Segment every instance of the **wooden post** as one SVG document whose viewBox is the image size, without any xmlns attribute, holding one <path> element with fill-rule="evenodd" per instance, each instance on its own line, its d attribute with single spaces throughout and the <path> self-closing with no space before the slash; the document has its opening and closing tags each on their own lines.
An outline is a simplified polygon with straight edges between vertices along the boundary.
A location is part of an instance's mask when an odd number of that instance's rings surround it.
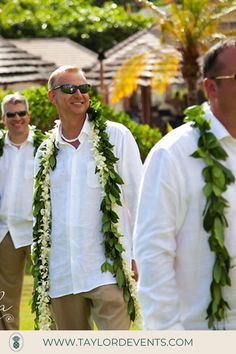
<svg viewBox="0 0 236 354">
<path fill-rule="evenodd" d="M 102 102 L 105 103 L 106 103 L 106 95 L 104 81 L 104 68 L 103 61 L 105 58 L 104 51 L 100 50 L 98 55 L 98 59 L 100 63 L 99 75 L 100 77 L 100 86 L 99 91 L 101 98 Z"/>
<path fill-rule="evenodd" d="M 149 86 L 141 86 L 141 99 L 142 113 L 141 117 L 142 121 L 142 123 L 151 125 L 151 87 Z"/>
</svg>

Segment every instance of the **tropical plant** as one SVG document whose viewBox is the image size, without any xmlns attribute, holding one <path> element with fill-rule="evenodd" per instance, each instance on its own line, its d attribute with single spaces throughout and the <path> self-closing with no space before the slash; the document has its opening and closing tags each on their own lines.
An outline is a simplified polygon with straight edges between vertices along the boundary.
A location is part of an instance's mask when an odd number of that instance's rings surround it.
<svg viewBox="0 0 236 354">
<path fill-rule="evenodd" d="M 124 63 L 117 71 L 113 79 L 112 102 L 114 105 L 121 99 L 135 92 L 138 86 L 138 81 L 141 73 L 148 67 L 152 67 L 151 87 L 155 92 L 159 94 L 163 94 L 174 79 L 178 71 L 179 59 L 178 53 L 173 49 L 168 49 L 168 50 L 161 52 L 158 50 L 151 50 L 148 52 L 139 53 L 133 56 Z M 155 60 L 153 64 L 153 57 Z"/>
<path fill-rule="evenodd" d="M 101 6 L 94 6 L 92 0 L 11 0 L 13 1 L 0 0 L 0 35 L 6 38 L 39 37 L 68 37 L 97 52 L 101 49 L 106 50 L 137 31 L 146 27 L 151 20 L 138 13 L 126 12 L 123 6 L 119 6 L 111 1 L 109 2 L 103 1 Z"/>
<path fill-rule="evenodd" d="M 216 1 L 208 0 L 186 0 L 180 1 L 166 0 L 167 6 L 160 8 L 156 6 L 153 2 L 146 0 L 136 0 L 139 4 L 152 10 L 157 19 L 157 25 L 161 34 L 161 41 L 171 43 L 176 50 L 169 55 L 168 61 L 172 55 L 174 64 L 176 59 L 180 64 L 180 69 L 187 88 L 188 96 L 188 104 L 194 104 L 197 100 L 197 84 L 200 77 L 200 65 L 199 60 L 201 56 L 214 41 L 225 36 L 220 30 L 221 18 L 225 15 L 230 13 L 236 9 L 236 2 L 232 0 L 220 0 Z M 116 90 L 116 81 L 118 85 L 122 81 L 122 77 L 118 74 L 114 83 L 114 89 L 113 100 L 116 100 L 117 91 Z M 161 78 L 163 69 L 165 67 L 165 57 L 162 58 L 163 65 L 157 65 L 156 70 Z M 176 74 L 175 70 L 170 70 L 170 74 L 168 78 L 166 76 L 166 87 L 173 79 L 173 74 Z M 140 65 L 139 75 L 141 73 L 144 65 Z M 146 53 L 146 60 L 148 63 L 148 56 L 151 53 Z M 159 87 L 158 82 L 156 82 L 156 90 Z M 227 35 L 233 34 L 233 32 L 228 32 Z M 128 93 L 131 94 L 133 90 Z"/>
</svg>

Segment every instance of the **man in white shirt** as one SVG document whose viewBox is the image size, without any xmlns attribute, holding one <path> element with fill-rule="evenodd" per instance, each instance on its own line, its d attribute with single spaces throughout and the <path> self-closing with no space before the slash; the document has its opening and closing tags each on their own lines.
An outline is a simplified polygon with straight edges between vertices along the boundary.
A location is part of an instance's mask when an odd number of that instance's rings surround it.
<svg viewBox="0 0 236 354">
<path fill-rule="evenodd" d="M 15 330 L 19 329 L 19 310 L 24 272 L 27 258 L 30 252 L 30 245 L 32 242 L 32 227 L 33 225 L 32 210 L 34 159 L 33 132 L 29 125 L 30 116 L 28 103 L 24 96 L 19 93 L 14 93 L 4 97 L 1 105 L 3 122 L 7 130 L 1 131 L 0 146 L 0 330 Z"/>
<path fill-rule="evenodd" d="M 236 39 L 230 39 L 211 48 L 205 56 L 203 62 L 203 81 L 208 100 L 203 106 L 204 111 L 197 124 L 202 124 L 201 140 L 198 129 L 189 122 L 169 133 L 152 149 L 145 163 L 135 227 L 134 252 L 139 274 L 138 292 L 143 313 L 144 329 L 162 330 L 205 330 L 209 328 L 236 330 L 236 204 L 235 200 L 236 186 L 233 182 L 236 173 Z M 206 128 L 205 119 L 210 121 L 209 132 Z M 210 133 L 214 134 L 221 146 L 216 148 L 217 142 Z M 198 110 L 191 108 L 193 117 Z M 218 165 L 219 163 L 226 167 L 227 171 Z M 219 160 L 222 155 L 226 161 Z M 221 153 L 223 148 L 227 154 Z M 230 181 L 226 187 L 226 180 Z M 197 149 L 197 153 L 191 156 Z"/>
<path fill-rule="evenodd" d="M 96 173 L 96 167 L 103 166 L 105 152 L 100 154 L 96 149 L 95 141 L 98 137 L 93 129 L 89 109 L 90 104 L 89 93 L 89 86 L 83 73 L 79 68 L 71 66 L 62 66 L 52 73 L 49 79 L 49 99 L 57 108 L 60 120 L 55 129 L 55 145 L 58 150 L 56 157 L 56 167 L 50 173 L 51 232 L 50 237 L 51 246 L 49 260 L 49 277 L 50 285 L 49 292 L 52 310 L 58 330 L 87 330 L 92 328 L 91 320 L 95 321 L 97 329 L 129 329 L 130 321 L 127 304 L 124 299 L 122 289 L 117 286 L 117 280 L 113 273 L 105 270 L 107 266 L 104 247 L 104 239 L 101 231 L 102 225 L 102 208 L 101 203 L 104 192 L 99 179 L 99 173 Z M 108 121 L 106 130 L 115 155 L 118 159 L 115 165 L 118 173 L 125 183 L 121 187 L 121 197 L 122 207 L 115 208 L 119 218 L 119 230 L 123 235 L 124 256 L 130 269 L 132 256 L 132 233 L 136 208 L 136 200 L 141 174 L 141 162 L 138 149 L 133 136 L 127 128 L 120 124 Z M 36 225 L 35 229 L 37 249 L 41 235 L 38 231 L 41 227 Z M 36 162 L 36 171 L 40 169 L 40 150 Z M 43 248 L 35 259 L 42 258 Z M 43 308 L 35 311 L 42 314 Z M 42 162 L 40 171 L 44 172 Z M 37 295 L 42 298 L 40 290 Z M 36 306 L 40 299 L 36 298 Z M 105 267 L 102 272 L 101 265 Z M 103 149 L 109 149 L 108 145 Z"/>
</svg>

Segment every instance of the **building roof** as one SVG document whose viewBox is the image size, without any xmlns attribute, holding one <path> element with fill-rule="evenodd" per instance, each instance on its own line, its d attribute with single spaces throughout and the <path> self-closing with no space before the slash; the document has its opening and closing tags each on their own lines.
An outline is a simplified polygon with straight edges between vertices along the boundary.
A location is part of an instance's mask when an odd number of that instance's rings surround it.
<svg viewBox="0 0 236 354">
<path fill-rule="evenodd" d="M 97 62 L 97 53 L 96 53 L 81 45 L 67 38 L 61 37 L 63 38 L 35 38 L 13 39 L 11 41 L 12 44 L 16 45 L 23 50 L 25 50 L 33 55 L 37 55 L 41 56 L 44 60 L 53 61 L 57 66 L 66 65 L 74 65 L 79 66 L 84 70 L 88 67 L 90 67 Z"/>
<path fill-rule="evenodd" d="M 24 84 L 29 83 L 45 83 L 48 79 L 49 75 L 55 68 L 54 63 L 43 60 L 40 56 L 36 56 L 31 54 L 26 51 L 19 48 L 9 41 L 4 39 L 0 37 L 0 85 L 4 88 L 10 88 L 12 85 L 20 83 Z"/>
<path fill-rule="evenodd" d="M 151 70 L 152 66 L 155 62 L 155 60 L 159 57 L 165 52 L 171 51 L 172 52 L 176 50 L 170 45 L 164 45 L 160 43 L 160 33 L 155 25 L 153 25 L 148 28 L 140 31 L 129 37 L 112 48 L 104 53 L 105 57 L 103 61 L 104 81 L 104 85 L 106 86 L 110 85 L 115 74 L 121 65 L 123 64 L 130 58 L 137 54 L 141 53 L 150 52 L 149 61 L 146 70 L 142 73 L 140 77 L 139 84 L 143 86 L 150 86 L 150 80 L 152 75 Z M 89 82 L 94 86 L 99 86 L 100 76 L 100 65 L 98 64 L 86 72 Z"/>
</svg>

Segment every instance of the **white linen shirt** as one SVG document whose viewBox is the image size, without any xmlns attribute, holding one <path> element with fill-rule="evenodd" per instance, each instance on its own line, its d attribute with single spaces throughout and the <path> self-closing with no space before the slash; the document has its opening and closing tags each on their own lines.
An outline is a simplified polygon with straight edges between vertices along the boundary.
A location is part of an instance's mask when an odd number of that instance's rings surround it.
<svg viewBox="0 0 236 354">
<path fill-rule="evenodd" d="M 7 133 L 5 137 L 5 142 L 3 154 L 0 158 L 0 243 L 3 239 L 9 230 L 15 248 L 26 246 L 32 244 L 32 232 L 33 222 L 32 209 L 33 187 L 34 163 L 33 131 L 30 129 L 28 136 L 25 142 L 18 148 L 11 144 Z"/>
<path fill-rule="evenodd" d="M 210 250 L 208 242 L 208 235 L 203 228 L 203 212 L 206 201 L 202 191 L 204 181 L 201 173 L 205 166 L 203 160 L 194 158 L 190 156 L 197 148 L 199 134 L 197 129 L 193 128 L 187 123 L 169 133 L 151 151 L 145 163 L 135 229 L 134 244 L 134 254 L 137 262 L 139 273 L 138 294 L 140 299 L 144 321 L 144 329 L 159 330 L 157 329 L 172 330 L 178 329 L 207 330 L 206 310 L 210 302 L 210 286 L 212 279 L 212 271 L 215 255 Z M 232 260 L 232 267 L 230 271 L 231 287 L 223 287 L 223 296 L 231 308 L 227 312 L 227 322 L 219 324 L 219 329 L 236 329 L 236 187 L 235 183 L 230 185 L 224 195 L 230 206 L 226 211 L 226 217 L 230 226 L 225 230 L 225 243 Z M 206 118 L 211 120 L 211 129 L 229 156 L 223 164 L 236 176 L 236 140 L 232 138 L 224 127 L 212 114 L 207 104 L 205 104 Z"/>
<path fill-rule="evenodd" d="M 115 279 L 110 272 L 101 273 L 101 266 L 105 260 L 104 254 L 103 237 L 100 231 L 102 214 L 100 210 L 102 195 L 98 174 L 95 174 L 95 163 L 91 149 L 93 144 L 89 140 L 89 135 L 91 128 L 91 123 L 86 119 L 79 137 L 80 145 L 77 149 L 62 140 L 59 132 L 60 126 L 56 128 L 57 132 L 56 139 L 59 149 L 56 168 L 51 173 L 51 193 L 52 213 L 51 250 L 49 266 L 50 286 L 49 294 L 53 298 L 88 291 L 102 285 L 116 283 Z M 139 183 L 141 178 L 141 170 L 142 166 L 137 145 L 130 131 L 120 123 L 107 122 L 107 130 L 111 144 L 114 145 L 114 153 L 120 159 L 117 163 L 117 169 L 125 184 L 121 186 L 123 207 L 117 210 L 120 218 L 120 229 L 124 236 L 124 242 L 126 250 L 125 257 L 130 264 L 131 259 L 132 237 Z"/>
</svg>

